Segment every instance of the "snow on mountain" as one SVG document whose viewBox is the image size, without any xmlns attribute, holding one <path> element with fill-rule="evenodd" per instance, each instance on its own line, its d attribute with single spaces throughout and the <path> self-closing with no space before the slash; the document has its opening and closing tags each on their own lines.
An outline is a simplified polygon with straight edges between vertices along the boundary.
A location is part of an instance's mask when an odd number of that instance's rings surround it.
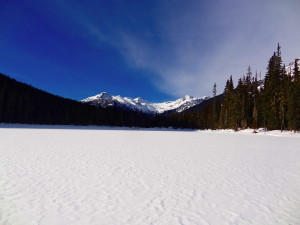
<svg viewBox="0 0 300 225">
<path fill-rule="evenodd" d="M 287 74 L 289 74 L 291 76 L 293 76 L 295 66 L 295 62 L 294 61 L 290 63 L 285 67 Z M 300 58 L 295 59 L 297 60 L 297 62 L 299 70 L 300 70 Z"/>
<path fill-rule="evenodd" d="M 99 94 L 80 101 L 86 103 L 97 106 L 108 107 L 115 107 L 128 109 L 138 111 L 140 111 L 151 114 L 158 113 L 163 113 L 167 111 L 174 110 L 181 112 L 195 105 L 200 103 L 209 97 L 204 97 L 198 98 L 187 95 L 181 98 L 174 101 L 171 101 L 159 103 L 151 103 L 139 97 L 134 99 L 129 97 L 114 96 L 109 94 L 105 92 Z"/>
<path fill-rule="evenodd" d="M 193 106 L 198 104 L 207 99 L 209 98 L 205 96 L 204 97 L 198 98 L 187 95 L 183 97 L 174 101 L 170 101 L 161 103 L 154 103 L 152 104 L 155 108 L 158 113 L 162 113 L 166 111 L 175 110 L 178 112 L 181 112 Z"/>
</svg>

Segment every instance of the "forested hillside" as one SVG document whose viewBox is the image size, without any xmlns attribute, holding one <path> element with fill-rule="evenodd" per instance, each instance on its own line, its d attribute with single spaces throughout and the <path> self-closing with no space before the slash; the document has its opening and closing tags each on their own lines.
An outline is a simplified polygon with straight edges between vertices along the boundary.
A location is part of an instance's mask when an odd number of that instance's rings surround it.
<svg viewBox="0 0 300 225">
<path fill-rule="evenodd" d="M 96 107 L 81 103 L 73 100 L 67 99 L 45 92 L 26 84 L 17 81 L 0 73 L 0 122 L 9 123 L 43 124 L 63 124 L 86 125 L 98 125 L 121 126 L 129 126 L 146 127 L 152 124 L 152 119 L 143 113 L 108 109 L 109 108 Z"/>
</svg>

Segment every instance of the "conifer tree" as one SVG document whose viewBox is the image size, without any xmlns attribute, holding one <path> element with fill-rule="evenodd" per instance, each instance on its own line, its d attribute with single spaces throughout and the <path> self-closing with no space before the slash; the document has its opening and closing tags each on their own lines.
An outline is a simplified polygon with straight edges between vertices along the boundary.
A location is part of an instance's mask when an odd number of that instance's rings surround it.
<svg viewBox="0 0 300 225">
<path fill-rule="evenodd" d="M 258 100 L 259 92 L 258 87 L 259 85 L 257 75 L 257 71 L 254 80 L 253 78 L 252 87 L 253 106 L 252 111 L 252 122 L 251 126 L 255 129 L 259 128 L 258 127 Z"/>
<path fill-rule="evenodd" d="M 267 69 L 267 73 L 265 78 L 264 89 L 264 114 L 267 128 L 272 130 L 273 129 L 279 129 L 280 127 L 280 99 L 281 89 L 282 73 L 283 69 L 282 68 L 281 49 L 279 43 L 278 45 L 277 52 L 274 52 L 273 56 L 270 58 L 269 63 Z"/>
<path fill-rule="evenodd" d="M 247 70 L 247 72 L 245 82 L 245 94 L 244 92 L 245 98 L 245 121 L 246 127 L 250 127 L 252 124 L 253 111 L 254 99 L 254 86 L 253 88 L 254 79 L 252 75 L 252 70 L 250 66 L 249 66 Z"/>
<path fill-rule="evenodd" d="M 214 83 L 213 88 L 213 100 L 212 115 L 212 129 L 216 129 L 217 117 L 217 107 L 216 96 L 217 94 L 216 83 Z"/>
<path fill-rule="evenodd" d="M 279 100 L 280 104 L 279 119 L 280 117 L 280 127 L 281 131 L 285 129 L 286 129 L 287 124 L 287 120 L 288 102 L 288 91 L 290 88 L 290 76 L 288 76 L 285 69 L 285 64 L 282 68 L 281 77 L 280 94 Z"/>
<path fill-rule="evenodd" d="M 224 97 L 222 103 L 222 117 L 220 114 L 220 123 L 222 123 L 221 127 L 223 128 L 227 128 L 234 129 L 235 125 L 234 111 L 235 103 L 235 99 L 234 86 L 232 76 L 229 77 L 231 78 L 227 80 L 224 91 Z"/>
<path fill-rule="evenodd" d="M 287 102 L 288 108 L 287 116 L 288 124 L 288 128 L 291 130 L 299 130 L 300 128 L 300 74 L 298 64 L 298 60 L 296 59 L 294 63 L 293 79 L 290 83 L 290 87 L 288 93 L 288 98 Z"/>
</svg>

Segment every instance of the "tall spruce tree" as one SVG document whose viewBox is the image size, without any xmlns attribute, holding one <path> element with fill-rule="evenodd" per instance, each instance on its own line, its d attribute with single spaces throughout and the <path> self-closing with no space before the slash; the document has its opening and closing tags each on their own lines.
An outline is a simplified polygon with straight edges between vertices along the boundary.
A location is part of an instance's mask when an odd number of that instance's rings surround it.
<svg viewBox="0 0 300 225">
<path fill-rule="evenodd" d="M 258 102 L 259 96 L 259 91 L 258 86 L 259 88 L 259 82 L 257 76 L 257 71 L 254 80 L 253 78 L 252 87 L 253 106 L 252 113 L 252 122 L 251 127 L 255 129 L 259 128 L 258 127 L 259 122 L 258 118 L 259 118 L 258 108 L 259 100 Z"/>
<path fill-rule="evenodd" d="M 291 84 L 290 86 L 291 81 L 290 76 L 288 76 L 285 69 L 285 65 L 283 65 L 282 69 L 281 76 L 280 95 L 279 99 L 280 105 L 279 117 L 280 119 L 280 127 L 281 131 L 282 131 L 287 128 L 287 120 L 288 102 L 288 89 L 289 91 Z"/>
<path fill-rule="evenodd" d="M 231 78 L 227 80 L 226 83 L 223 94 L 224 95 L 223 100 L 221 105 L 221 109 L 219 121 L 220 127 L 222 129 L 232 128 L 233 130 L 234 125 L 233 118 L 232 120 L 233 108 L 234 90 L 233 79 L 232 81 L 232 76 L 229 77 Z"/>
<path fill-rule="evenodd" d="M 281 48 L 279 44 L 278 45 L 277 50 L 270 59 L 268 64 L 267 71 L 264 84 L 264 93 L 263 91 L 264 99 L 264 113 L 266 125 L 267 128 L 272 130 L 276 129 L 280 129 L 281 125 L 280 120 L 280 103 L 281 99 L 280 97 L 281 91 L 282 71 L 283 71 L 281 55 Z"/>
<path fill-rule="evenodd" d="M 253 109 L 254 101 L 254 96 L 253 98 L 254 93 L 254 89 L 253 85 L 254 79 L 252 75 L 252 70 L 250 66 L 249 66 L 247 70 L 247 72 L 245 80 L 245 94 L 244 92 L 245 98 L 245 123 L 246 127 L 250 127 L 252 124 Z"/>
<path fill-rule="evenodd" d="M 295 59 L 294 65 L 293 78 L 291 79 L 290 86 L 288 93 L 287 103 L 288 107 L 287 115 L 288 127 L 291 130 L 300 130 L 300 73 L 297 59 Z"/>
</svg>

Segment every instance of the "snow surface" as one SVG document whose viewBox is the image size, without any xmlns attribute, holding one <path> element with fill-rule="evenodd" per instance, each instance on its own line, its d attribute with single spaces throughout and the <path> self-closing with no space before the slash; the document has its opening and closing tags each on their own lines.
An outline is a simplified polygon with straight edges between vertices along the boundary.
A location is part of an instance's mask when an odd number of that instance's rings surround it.
<svg viewBox="0 0 300 225">
<path fill-rule="evenodd" d="M 124 97 L 117 95 L 118 96 L 111 95 L 105 92 L 100 93 L 100 94 L 81 100 L 81 102 L 91 104 L 97 106 L 107 107 L 114 106 L 124 106 L 133 110 L 141 111 L 147 113 L 162 113 L 171 110 L 176 110 L 177 112 L 181 112 L 195 105 L 200 103 L 209 98 L 205 96 L 200 98 L 193 97 L 187 95 L 181 98 L 174 101 L 171 101 L 159 103 L 151 103 L 139 97 L 137 98 Z"/>
<path fill-rule="evenodd" d="M 261 224 L 265 225 L 282 224 L 300 224 L 300 135 L 288 132 L 266 132 L 262 130 L 255 134 L 250 130 L 236 133 L 231 131 L 189 131 L 132 129 L 87 127 L 10 125 L 0 124 L 0 225 L 117 225 L 170 224 L 174 225 L 207 224 Z"/>
</svg>

